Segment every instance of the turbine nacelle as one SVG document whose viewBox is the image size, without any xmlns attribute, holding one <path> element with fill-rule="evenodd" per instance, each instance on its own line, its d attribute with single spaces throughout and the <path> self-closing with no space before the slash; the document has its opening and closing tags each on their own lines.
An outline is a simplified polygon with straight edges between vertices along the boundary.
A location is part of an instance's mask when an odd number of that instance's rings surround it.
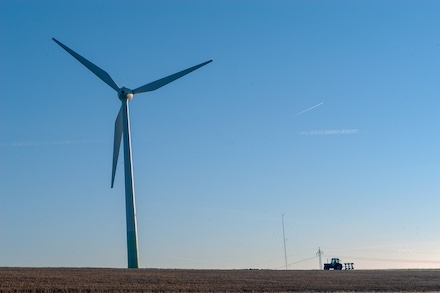
<svg viewBox="0 0 440 293">
<path fill-rule="evenodd" d="M 122 101 L 126 101 L 130 102 L 133 99 L 134 95 L 131 89 L 125 88 L 127 87 L 123 87 L 118 90 L 118 98 Z"/>
</svg>

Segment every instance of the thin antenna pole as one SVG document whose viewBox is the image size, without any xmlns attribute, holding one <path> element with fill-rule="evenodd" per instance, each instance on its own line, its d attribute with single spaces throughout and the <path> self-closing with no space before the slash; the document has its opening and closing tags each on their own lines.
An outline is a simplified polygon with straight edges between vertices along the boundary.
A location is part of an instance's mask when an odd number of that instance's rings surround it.
<svg viewBox="0 0 440 293">
<path fill-rule="evenodd" d="M 321 250 L 320 251 L 320 247 L 319 246 L 318 251 L 316 255 L 319 257 L 319 268 L 320 270 L 323 269 L 322 264 L 321 255 L 325 253 Z"/>
<path fill-rule="evenodd" d="M 285 263 L 286 270 L 288 269 L 287 266 L 287 260 L 286 245 L 285 231 L 284 226 L 284 214 L 282 214 L 282 221 L 283 235 L 284 247 Z"/>
</svg>

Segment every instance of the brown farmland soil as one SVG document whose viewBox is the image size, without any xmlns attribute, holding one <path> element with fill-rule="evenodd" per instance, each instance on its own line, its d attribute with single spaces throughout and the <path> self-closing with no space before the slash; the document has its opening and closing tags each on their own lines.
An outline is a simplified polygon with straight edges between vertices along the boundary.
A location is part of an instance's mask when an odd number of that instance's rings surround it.
<svg viewBox="0 0 440 293">
<path fill-rule="evenodd" d="M 317 271 L 245 270 L 205 270 L 137 269 L 63 268 L 0 268 L 0 293 L 11 292 L 156 292 L 301 292 L 440 292 L 440 270 L 363 270 L 341 271 Z"/>
</svg>

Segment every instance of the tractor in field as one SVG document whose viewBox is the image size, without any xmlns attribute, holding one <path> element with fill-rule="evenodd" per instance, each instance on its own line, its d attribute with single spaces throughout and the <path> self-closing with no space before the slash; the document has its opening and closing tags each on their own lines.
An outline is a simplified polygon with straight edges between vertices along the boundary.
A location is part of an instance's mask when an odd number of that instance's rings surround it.
<svg viewBox="0 0 440 293">
<path fill-rule="evenodd" d="M 354 263 L 345 263 L 343 264 L 341 263 L 339 258 L 332 258 L 330 263 L 325 263 L 324 266 L 324 270 L 332 270 L 330 269 L 337 270 L 342 270 L 344 266 L 344 270 L 353 270 L 354 268 Z"/>
<path fill-rule="evenodd" d="M 329 269 L 338 270 L 342 270 L 343 265 L 340 262 L 339 258 L 332 258 L 330 263 L 325 263 L 324 266 L 324 270 L 331 270 Z"/>
</svg>

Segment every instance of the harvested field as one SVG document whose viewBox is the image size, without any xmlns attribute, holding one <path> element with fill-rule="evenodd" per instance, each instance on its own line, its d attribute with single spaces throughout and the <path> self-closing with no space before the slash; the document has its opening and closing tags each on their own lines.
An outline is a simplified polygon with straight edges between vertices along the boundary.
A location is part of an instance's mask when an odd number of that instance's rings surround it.
<svg viewBox="0 0 440 293">
<path fill-rule="evenodd" d="M 440 292 L 440 270 L 376 270 L 330 271 L 290 271 L 268 270 L 199 270 L 141 269 L 137 270 L 121 269 L 75 268 L 0 268 L 0 292 L 145 292 L 250 292 L 339 292 L 343 291 L 372 292 Z"/>
</svg>

